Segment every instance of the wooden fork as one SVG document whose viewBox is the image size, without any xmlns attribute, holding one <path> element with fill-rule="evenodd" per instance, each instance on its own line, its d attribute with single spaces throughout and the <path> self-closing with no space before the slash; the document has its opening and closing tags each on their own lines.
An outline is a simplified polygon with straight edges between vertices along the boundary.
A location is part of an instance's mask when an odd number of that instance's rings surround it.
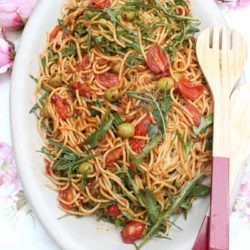
<svg viewBox="0 0 250 250">
<path fill-rule="evenodd" d="M 216 27 L 211 30 L 209 29 L 204 30 L 198 37 L 196 50 L 199 63 L 213 95 L 214 103 L 214 117 L 213 140 L 213 160 L 212 175 L 211 192 L 210 215 L 209 226 L 207 217 L 205 219 L 197 239 L 195 249 L 207 249 L 207 238 L 207 231 L 209 231 L 209 249 L 214 250 L 225 250 L 229 248 L 229 100 L 230 94 L 235 84 L 243 71 L 246 60 L 246 43 L 239 33 L 235 31 L 231 31 L 226 27 L 220 28 Z"/>
</svg>

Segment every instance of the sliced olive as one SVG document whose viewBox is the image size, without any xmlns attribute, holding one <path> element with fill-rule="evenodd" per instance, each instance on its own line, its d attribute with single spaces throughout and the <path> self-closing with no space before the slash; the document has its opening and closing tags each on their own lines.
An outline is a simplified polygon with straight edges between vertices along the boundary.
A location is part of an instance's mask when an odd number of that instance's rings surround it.
<svg viewBox="0 0 250 250">
<path fill-rule="evenodd" d="M 63 82 L 62 83 L 62 79 L 60 75 L 56 75 L 53 77 L 49 78 L 48 83 L 49 86 L 53 88 L 56 88 L 62 86 Z"/>
<path fill-rule="evenodd" d="M 134 136 L 134 126 L 132 124 L 128 123 L 123 123 L 119 125 L 118 128 L 118 133 L 120 137 L 125 138 L 130 138 Z"/>
<path fill-rule="evenodd" d="M 117 101 L 119 98 L 120 97 L 118 88 L 115 86 L 113 86 L 106 90 L 105 95 L 105 97 L 108 101 L 113 102 Z"/>
<path fill-rule="evenodd" d="M 126 21 L 133 21 L 135 18 L 135 12 L 133 11 L 125 11 L 125 10 L 121 12 L 121 14 L 122 18 Z"/>
<path fill-rule="evenodd" d="M 121 65 L 122 64 L 118 63 L 112 67 L 112 70 L 113 72 L 118 74 L 120 71 Z"/>
<path fill-rule="evenodd" d="M 84 173 L 93 174 L 94 172 L 94 168 L 92 163 L 87 161 L 88 162 L 84 162 L 80 164 L 78 168 L 78 172 L 82 174 Z"/>
<path fill-rule="evenodd" d="M 158 79 L 157 83 L 157 87 L 164 90 L 170 90 L 174 85 L 174 80 L 170 77 L 164 77 L 159 79 Z"/>
</svg>

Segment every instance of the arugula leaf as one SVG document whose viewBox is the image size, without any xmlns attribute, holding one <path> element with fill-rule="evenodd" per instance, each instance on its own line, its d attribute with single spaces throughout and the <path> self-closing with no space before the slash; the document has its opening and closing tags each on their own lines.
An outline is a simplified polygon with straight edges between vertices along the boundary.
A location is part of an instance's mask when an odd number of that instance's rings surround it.
<svg viewBox="0 0 250 250">
<path fill-rule="evenodd" d="M 193 142 L 191 141 L 187 143 L 186 144 L 181 134 L 177 129 L 176 132 L 178 139 L 181 143 L 183 147 L 185 150 L 185 159 L 184 159 L 186 162 L 189 153 L 193 146 Z"/>
<path fill-rule="evenodd" d="M 210 193 L 210 187 L 206 185 L 202 184 L 201 184 L 197 186 L 194 186 L 190 192 L 189 196 L 192 197 L 198 197 L 205 196 Z"/>
<path fill-rule="evenodd" d="M 92 146 L 90 147 L 93 148 L 97 146 L 98 145 L 98 141 L 99 139 L 104 137 L 105 133 L 108 131 L 112 124 L 115 119 L 114 117 L 113 117 L 109 119 L 109 120 L 105 122 L 103 121 L 100 126 L 98 130 L 90 135 L 91 136 L 87 137 L 83 143 L 84 145 L 88 144 Z"/>
<path fill-rule="evenodd" d="M 162 223 L 164 221 L 176 212 L 176 211 L 183 203 L 186 198 L 190 193 L 194 186 L 198 185 L 196 184 L 206 175 L 203 173 L 201 173 L 188 182 L 186 184 L 177 197 L 172 205 L 169 209 L 159 216 L 157 220 L 153 226 L 147 233 L 143 239 L 137 247 L 137 249 L 140 249 L 154 234 L 158 229 Z"/>
<path fill-rule="evenodd" d="M 72 56 L 70 55 L 75 55 L 77 52 L 76 44 L 75 43 L 71 43 L 69 47 L 68 48 L 64 48 L 62 51 L 62 53 L 61 53 L 63 57 Z"/>
<path fill-rule="evenodd" d="M 76 169 L 80 163 L 82 163 L 98 156 L 97 154 L 91 155 L 82 155 L 74 153 L 70 148 L 64 146 L 58 142 L 50 140 L 49 143 L 49 144 L 54 146 L 60 150 L 61 152 L 59 156 L 58 155 L 56 159 L 53 160 L 55 161 L 53 165 L 51 165 L 51 169 L 62 170 L 68 170 L 72 171 Z M 55 157 L 55 155 L 51 154 L 44 146 L 40 152 L 43 153 L 49 157 Z"/>
<path fill-rule="evenodd" d="M 39 108 L 38 103 L 37 103 L 30 109 L 29 113 L 33 113 Z M 45 93 L 39 98 L 39 102 L 43 105 L 43 101 L 48 95 L 47 91 L 46 93 Z"/>
<path fill-rule="evenodd" d="M 46 59 L 44 55 L 41 59 L 41 64 L 44 71 L 46 67 Z"/>
<path fill-rule="evenodd" d="M 209 114 L 205 120 L 202 116 L 201 121 L 201 122 L 199 126 L 200 127 L 195 127 L 194 125 L 193 130 L 195 134 L 196 135 L 197 135 L 205 131 L 213 122 L 213 114 Z"/>
<path fill-rule="evenodd" d="M 156 222 L 159 216 L 159 210 L 157 204 L 156 198 L 154 193 L 152 190 L 146 189 L 140 189 L 139 192 L 139 196 L 142 202 L 145 206 L 147 210 L 150 220 L 154 223 Z"/>
<path fill-rule="evenodd" d="M 131 153 L 130 153 L 129 157 L 132 162 L 137 166 L 139 166 L 143 161 L 146 156 L 150 153 L 153 148 L 155 148 L 162 138 L 161 136 L 158 136 L 156 137 L 149 142 L 137 156 L 136 156 Z"/>
<path fill-rule="evenodd" d="M 29 75 L 32 80 L 36 83 L 38 83 L 38 79 L 32 75 L 31 74 Z"/>
<path fill-rule="evenodd" d="M 136 99 L 144 101 L 149 104 L 150 104 L 154 118 L 157 122 L 158 127 L 161 132 L 162 132 L 164 137 L 166 137 L 166 120 L 168 113 L 170 109 L 171 102 L 172 100 L 170 96 L 166 96 L 166 94 L 163 95 L 163 98 L 156 98 L 157 95 L 159 91 L 159 89 L 153 93 L 153 94 L 149 92 L 131 91 L 126 91 L 126 94 Z"/>
<path fill-rule="evenodd" d="M 159 128 L 158 130 L 158 125 L 156 124 L 151 124 L 148 128 L 148 132 L 151 139 L 155 138 L 157 136 L 158 132 Z"/>
</svg>

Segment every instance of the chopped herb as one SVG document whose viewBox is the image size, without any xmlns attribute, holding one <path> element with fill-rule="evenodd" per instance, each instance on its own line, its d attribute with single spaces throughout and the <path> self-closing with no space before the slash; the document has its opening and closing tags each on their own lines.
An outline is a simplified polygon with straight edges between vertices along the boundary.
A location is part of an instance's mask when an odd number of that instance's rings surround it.
<svg viewBox="0 0 250 250">
<path fill-rule="evenodd" d="M 205 131 L 213 122 L 213 114 L 209 114 L 205 120 L 202 116 L 201 121 L 201 122 L 199 126 L 200 127 L 193 127 L 193 132 L 194 130 L 195 135 L 197 135 Z"/>
<path fill-rule="evenodd" d="M 41 64 L 44 71 L 46 67 L 46 59 L 44 55 L 41 59 Z"/>
<path fill-rule="evenodd" d="M 29 113 L 34 113 L 39 107 L 38 103 L 37 103 L 30 109 Z M 43 94 L 39 99 L 39 104 L 40 102 L 43 106 L 43 101 L 48 95 L 47 91 L 46 93 Z"/>
<path fill-rule="evenodd" d="M 100 126 L 98 130 L 90 135 L 91 136 L 87 137 L 83 143 L 84 145 L 89 144 L 91 147 L 92 148 L 96 147 L 98 145 L 98 141 L 99 139 L 104 137 L 105 133 L 108 131 L 112 124 L 115 119 L 114 116 L 107 121 L 103 121 Z"/>
<path fill-rule="evenodd" d="M 149 217 L 152 223 L 155 223 L 157 220 L 159 216 L 159 210 L 157 204 L 156 198 L 154 193 L 152 190 L 146 189 L 140 189 L 139 192 L 139 196 L 142 202 L 145 206 L 147 210 Z"/>
<path fill-rule="evenodd" d="M 50 140 L 49 143 L 54 146 L 61 151 L 59 156 L 55 159 L 54 158 L 54 163 L 55 164 L 51 165 L 51 169 L 62 170 L 70 170 L 71 172 L 76 169 L 79 165 L 79 164 L 87 161 L 97 156 L 97 154 L 93 155 L 82 155 L 74 153 L 71 149 L 62 145 L 58 142 L 57 142 Z M 47 156 L 51 157 L 52 155 L 49 153 L 48 153 L 47 149 L 43 147 L 41 151 L 43 153 Z"/>
</svg>

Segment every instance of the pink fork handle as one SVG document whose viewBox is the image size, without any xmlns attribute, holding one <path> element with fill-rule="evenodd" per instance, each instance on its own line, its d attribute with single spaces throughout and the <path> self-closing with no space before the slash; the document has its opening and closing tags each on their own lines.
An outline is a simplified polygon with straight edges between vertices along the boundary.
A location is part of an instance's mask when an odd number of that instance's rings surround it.
<svg viewBox="0 0 250 250">
<path fill-rule="evenodd" d="M 213 157 L 212 177 L 211 194 L 210 214 L 209 227 L 209 250 L 225 250 L 229 249 L 229 158 L 223 157 Z"/>
<path fill-rule="evenodd" d="M 202 225 L 198 234 L 196 240 L 192 249 L 195 250 L 207 250 L 208 248 L 209 229 L 208 227 L 209 225 L 209 217 L 206 215 L 202 223 Z"/>
</svg>

